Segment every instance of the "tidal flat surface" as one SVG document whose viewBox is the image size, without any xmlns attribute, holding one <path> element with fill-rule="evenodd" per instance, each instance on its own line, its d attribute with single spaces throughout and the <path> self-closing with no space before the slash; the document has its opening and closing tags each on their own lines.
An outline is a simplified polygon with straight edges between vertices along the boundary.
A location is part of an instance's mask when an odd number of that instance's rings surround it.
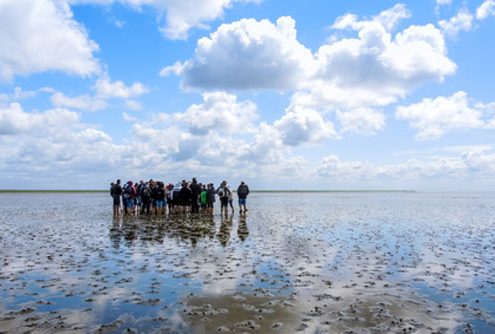
<svg viewBox="0 0 495 334">
<path fill-rule="evenodd" d="M 107 194 L 0 194 L 0 333 L 118 333 L 122 332 L 171 333 L 463 333 L 495 333 L 495 193 L 254 193 L 248 199 L 249 213 L 242 217 L 238 211 L 227 217 L 215 216 L 112 217 L 111 199 Z"/>
</svg>

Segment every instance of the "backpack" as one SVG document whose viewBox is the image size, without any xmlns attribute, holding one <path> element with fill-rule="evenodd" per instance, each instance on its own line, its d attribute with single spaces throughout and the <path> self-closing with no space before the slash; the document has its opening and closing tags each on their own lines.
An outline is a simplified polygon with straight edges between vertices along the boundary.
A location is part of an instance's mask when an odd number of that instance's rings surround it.
<svg viewBox="0 0 495 334">
<path fill-rule="evenodd" d="M 247 192 L 247 188 L 244 184 L 243 186 L 240 186 L 237 193 L 239 194 L 237 195 L 243 197 L 247 195 L 248 191 Z"/>
<path fill-rule="evenodd" d="M 123 189 L 123 197 L 126 198 L 130 198 L 131 194 L 131 186 L 128 184 L 126 184 Z"/>
<path fill-rule="evenodd" d="M 223 198 L 228 197 L 231 192 L 230 191 L 227 187 L 221 187 L 218 192 L 217 192 L 220 198 Z"/>
<path fill-rule="evenodd" d="M 151 195 L 149 187 L 146 186 L 142 188 L 141 192 L 141 196 L 144 197 L 149 198 Z"/>
</svg>

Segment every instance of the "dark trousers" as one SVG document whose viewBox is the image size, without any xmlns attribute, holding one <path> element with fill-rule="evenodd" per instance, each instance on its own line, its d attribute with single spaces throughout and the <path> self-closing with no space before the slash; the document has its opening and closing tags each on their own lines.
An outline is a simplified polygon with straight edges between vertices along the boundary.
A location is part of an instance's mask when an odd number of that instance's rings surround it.
<svg viewBox="0 0 495 334">
<path fill-rule="evenodd" d="M 198 213 L 199 211 L 198 195 L 194 195 L 193 193 L 192 197 L 191 210 L 192 213 Z"/>
<path fill-rule="evenodd" d="M 151 200 L 148 198 L 143 197 L 142 200 L 141 214 L 144 214 L 146 210 L 147 215 L 148 213 L 149 215 L 150 211 Z"/>
</svg>

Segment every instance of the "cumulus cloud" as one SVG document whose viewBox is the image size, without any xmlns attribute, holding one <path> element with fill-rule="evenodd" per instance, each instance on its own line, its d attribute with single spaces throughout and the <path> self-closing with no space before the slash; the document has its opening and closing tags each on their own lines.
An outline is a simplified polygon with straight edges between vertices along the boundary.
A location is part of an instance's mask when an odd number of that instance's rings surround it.
<svg viewBox="0 0 495 334">
<path fill-rule="evenodd" d="M 476 16 L 478 20 L 483 20 L 490 16 L 495 16 L 495 1 L 493 0 L 485 0 L 478 8 L 476 12 Z"/>
<path fill-rule="evenodd" d="M 446 55 L 445 42 L 440 31 L 430 24 L 423 26 L 411 26 L 398 33 L 393 37 L 386 27 L 374 21 L 367 21 L 363 24 L 354 26 L 358 29 L 358 38 L 347 38 L 321 47 L 316 54 L 318 63 L 317 78 L 321 80 L 323 84 L 336 87 L 331 89 L 348 89 L 347 101 L 355 101 L 354 91 L 365 97 L 364 103 L 372 102 L 366 96 L 369 91 L 376 99 L 374 105 L 389 103 L 398 97 L 402 97 L 419 84 L 430 81 L 442 81 L 445 76 L 454 73 L 456 66 Z M 338 101 L 343 97 L 331 98 L 328 99 Z"/>
<path fill-rule="evenodd" d="M 65 109 L 54 109 L 44 112 L 29 113 L 25 112 L 19 103 L 11 103 L 5 108 L 0 108 L 0 135 L 20 135 L 24 134 L 37 135 L 43 136 L 42 135 L 46 134 L 46 130 L 59 125 L 61 126 L 65 123 L 70 123 L 77 122 L 79 118 L 78 114 L 69 111 Z"/>
<path fill-rule="evenodd" d="M 7 81 L 18 75 L 28 75 L 41 72 L 54 70 L 81 76 L 87 76 L 99 72 L 99 62 L 94 58 L 94 54 L 98 49 L 98 45 L 89 38 L 84 28 L 74 20 L 69 6 L 60 1 L 40 0 L 2 0 L 0 4 L 0 46 L 0 80 Z"/>
<path fill-rule="evenodd" d="M 237 102 L 237 97 L 223 92 L 203 93 L 204 104 L 193 104 L 184 112 L 175 114 L 176 119 L 187 124 L 192 133 L 202 135 L 214 130 L 220 133 L 225 133 L 241 135 L 246 132 L 253 132 L 255 129 L 255 122 L 258 117 L 255 104 L 250 101 Z"/>
<path fill-rule="evenodd" d="M 191 131 L 190 125 L 177 114 L 161 114 L 146 120 L 127 117 L 133 131 L 122 144 L 116 144 L 110 136 L 102 130 L 81 122 L 80 114 L 61 108 L 32 112 L 24 111 L 19 102 L 0 107 L 0 143 L 2 147 L 0 154 L 0 170 L 34 186 L 41 183 L 59 187 L 67 184 L 61 178 L 67 177 L 72 180 L 71 187 L 101 187 L 102 178 L 113 179 L 115 170 L 131 178 L 165 176 L 168 181 L 201 173 L 202 178 L 214 180 L 225 176 L 260 180 L 275 176 L 279 181 L 285 177 L 303 179 L 314 177 L 305 158 L 292 155 L 292 145 L 321 140 L 329 135 L 323 117 L 319 128 L 303 115 L 291 116 L 298 110 L 287 110 L 286 114 L 272 124 L 260 123 L 253 127 L 253 132 L 239 136 L 233 132 L 212 130 L 202 133 Z M 353 180 L 383 180 L 422 179 L 440 176 L 455 178 L 467 175 L 488 175 L 495 171 L 495 154 L 492 146 L 464 147 L 451 151 L 457 156 L 435 157 L 428 160 L 411 160 L 402 163 L 379 165 L 364 161 L 344 161 L 335 156 L 327 156 L 316 170 L 316 174 L 324 179 Z M 219 108 L 218 101 L 232 105 L 249 105 L 249 101 L 240 102 L 224 92 L 203 97 L 205 102 L 183 112 L 187 115 L 192 109 L 197 117 L 201 112 L 210 113 Z M 299 129 L 309 124 L 308 131 L 301 135 L 296 130 L 293 139 L 284 138 L 285 123 L 293 121 Z M 55 176 L 52 170 L 58 170 Z"/>
<path fill-rule="evenodd" d="M 356 15 L 352 14 L 347 14 L 337 18 L 335 22 L 332 26 L 332 28 L 340 30 L 349 28 L 358 31 L 364 29 L 368 26 L 376 24 L 382 26 L 388 31 L 393 30 L 400 21 L 411 16 L 410 12 L 404 4 L 396 4 L 395 6 L 389 9 L 383 11 L 379 14 L 370 20 L 360 20 Z"/>
<path fill-rule="evenodd" d="M 171 73 L 182 74 L 183 86 L 207 89 L 273 89 L 278 90 L 293 89 L 301 85 L 311 69 L 313 60 L 311 52 L 297 41 L 297 35 L 295 27 L 295 21 L 289 17 L 280 17 L 275 24 L 267 20 L 244 19 L 228 24 L 224 24 L 208 37 L 202 38 L 198 41 L 195 53 L 195 58 L 183 64 L 176 64 L 172 67 L 168 67 L 161 71 L 163 75 Z"/>
<path fill-rule="evenodd" d="M 448 58 L 443 33 L 431 24 L 420 26 L 412 25 L 399 32 L 393 33 L 401 19 L 408 18 L 410 14 L 405 5 L 399 4 L 369 19 L 361 19 L 353 14 L 347 14 L 336 19 L 332 29 L 356 31 L 357 36 L 331 40 L 320 47 L 314 56 L 315 71 L 293 95 L 291 99 L 291 106 L 314 110 L 326 114 L 336 112 L 336 117 L 341 125 L 340 133 L 353 132 L 372 134 L 379 131 L 384 127 L 385 119 L 382 113 L 373 110 L 377 107 L 389 105 L 404 97 L 414 89 L 422 84 L 429 82 L 441 82 L 448 75 L 453 75 L 457 66 Z"/>
<path fill-rule="evenodd" d="M 467 94 L 460 90 L 449 97 L 424 98 L 421 102 L 407 106 L 398 107 L 396 111 L 396 117 L 410 122 L 411 126 L 417 130 L 416 138 L 419 140 L 426 140 L 438 138 L 448 132 L 471 129 L 489 127 L 491 121 L 486 119 L 481 110 L 487 106 L 479 102 L 474 106 L 469 102 Z"/>
<path fill-rule="evenodd" d="M 440 6 L 447 5 L 451 5 L 452 1 L 453 0 L 436 0 L 437 5 Z"/>
<path fill-rule="evenodd" d="M 296 146 L 305 143 L 315 143 L 330 138 L 338 138 L 338 134 L 335 130 L 333 123 L 325 120 L 319 112 L 311 109 L 302 109 L 300 106 L 290 107 L 285 115 L 274 123 L 274 128 L 278 130 L 284 144 L 291 146 Z"/>
<path fill-rule="evenodd" d="M 112 81 L 106 75 L 96 80 L 96 81 L 92 88 L 94 95 L 86 94 L 75 96 L 68 96 L 53 89 L 46 90 L 46 92 L 54 93 L 50 96 L 50 100 L 55 107 L 75 109 L 86 111 L 95 111 L 104 109 L 109 107 L 108 101 L 112 99 L 124 99 L 124 107 L 131 110 L 141 110 L 141 105 L 137 101 L 130 99 L 136 97 L 137 97 L 148 92 L 148 88 L 140 82 L 135 82 L 129 86 L 121 81 Z"/>
<path fill-rule="evenodd" d="M 127 171 L 134 166 L 128 162 L 134 148 L 130 145 L 117 145 L 112 142 L 112 138 L 102 130 L 82 122 L 78 113 L 62 108 L 57 108 L 41 111 L 25 111 L 19 103 L 12 103 L 7 106 L 0 108 L 0 144 L 2 148 L 0 155 L 0 170 L 3 175 L 9 175 L 12 179 L 16 180 L 15 187 L 23 186 L 30 188 L 75 188 L 100 187 L 101 178 L 115 177 L 111 173 L 117 168 Z"/>
<path fill-rule="evenodd" d="M 359 108 L 346 111 L 337 111 L 337 119 L 339 120 L 341 127 L 341 132 L 352 132 L 362 134 L 373 134 L 383 129 L 385 125 L 385 117 L 383 113 L 369 108 Z"/>
<path fill-rule="evenodd" d="M 160 74 L 164 76 L 174 74 L 182 76 L 182 86 L 206 89 L 258 89 L 295 90 L 285 115 L 273 125 L 284 145 L 295 146 L 307 142 L 317 142 L 326 139 L 340 137 L 331 121 L 323 116 L 335 112 L 341 127 L 340 132 L 376 133 L 384 127 L 385 117 L 372 107 L 388 105 L 407 95 L 414 88 L 424 83 L 434 81 L 441 82 L 445 76 L 453 74 L 457 67 L 448 57 L 442 32 L 431 24 L 420 26 L 413 25 L 394 34 L 400 20 L 411 16 L 405 5 L 399 4 L 369 19 L 361 19 L 353 14 L 347 14 L 337 19 L 332 27 L 338 30 L 349 29 L 356 32 L 358 37 L 335 40 L 321 46 L 315 54 L 298 42 L 294 19 L 283 16 L 274 24 L 267 20 L 257 21 L 250 18 L 223 25 L 208 37 L 199 39 L 194 59 L 164 68 Z"/>
<path fill-rule="evenodd" d="M 262 0 L 164 0 L 65 0 L 72 4 L 92 4 L 109 5 L 115 3 L 120 3 L 131 7 L 138 10 L 145 6 L 154 8 L 157 12 L 161 20 L 165 20 L 165 24 L 160 29 L 167 38 L 174 39 L 187 39 L 189 30 L 193 28 L 208 29 L 207 23 L 223 16 L 225 10 L 237 3 L 258 3 Z"/>
<path fill-rule="evenodd" d="M 468 177 L 472 177 L 476 174 L 487 175 L 495 171 L 495 152 L 492 147 L 487 149 L 477 149 L 464 151 L 456 156 L 447 156 L 433 157 L 424 160 L 412 159 L 407 161 L 394 164 L 374 164 L 368 161 L 349 161 L 341 160 L 337 155 L 331 155 L 324 157 L 316 170 L 316 175 L 325 178 L 331 178 L 338 181 L 355 180 L 386 180 L 389 182 L 394 182 L 394 180 L 425 180 L 433 178 L 439 179 L 443 178 L 452 179 Z"/>
<path fill-rule="evenodd" d="M 128 86 L 120 80 L 112 81 L 108 78 L 104 77 L 97 80 L 94 86 L 95 91 L 97 96 L 104 98 L 120 98 L 127 99 L 133 97 L 139 96 L 148 92 L 148 88 L 139 82 L 134 82 L 132 85 Z"/>
<path fill-rule="evenodd" d="M 460 31 L 470 31 L 473 26 L 473 22 L 474 16 L 465 8 L 460 10 L 457 14 L 448 20 L 449 21 L 443 20 L 439 21 L 438 23 L 443 33 L 452 37 L 454 37 L 458 35 Z"/>
<path fill-rule="evenodd" d="M 101 99 L 95 98 L 89 95 L 82 95 L 74 97 L 70 97 L 60 92 L 55 92 L 50 98 L 50 100 L 55 107 L 75 109 L 91 111 L 95 111 L 99 110 L 104 109 L 108 106 L 106 102 Z"/>
</svg>

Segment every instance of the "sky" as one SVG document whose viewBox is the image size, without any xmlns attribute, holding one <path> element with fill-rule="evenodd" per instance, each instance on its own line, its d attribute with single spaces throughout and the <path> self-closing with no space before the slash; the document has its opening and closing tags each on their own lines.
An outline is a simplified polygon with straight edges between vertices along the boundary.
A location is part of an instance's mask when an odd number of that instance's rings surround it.
<svg viewBox="0 0 495 334">
<path fill-rule="evenodd" d="M 349 1 L 308 0 L 304 1 L 268 0 L 0 0 L 0 189 L 105 189 L 116 179 L 139 181 L 151 178 L 171 182 L 196 177 L 199 181 L 219 183 L 224 180 L 235 186 L 243 179 L 253 189 L 293 189 L 368 190 L 377 189 L 431 191 L 492 191 L 495 186 L 495 47 L 495 0 Z"/>
</svg>

